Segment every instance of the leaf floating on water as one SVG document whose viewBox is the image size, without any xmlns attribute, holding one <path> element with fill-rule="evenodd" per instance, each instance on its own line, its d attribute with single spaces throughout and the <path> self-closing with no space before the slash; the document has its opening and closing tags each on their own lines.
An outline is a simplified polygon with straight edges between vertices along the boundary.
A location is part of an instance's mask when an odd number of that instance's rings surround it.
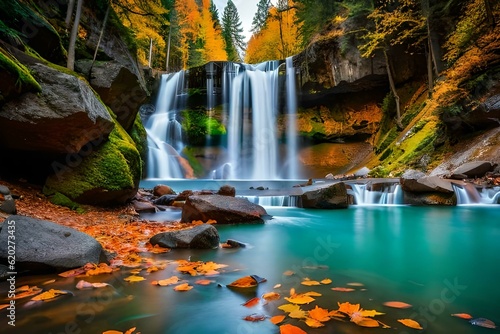
<svg viewBox="0 0 500 334">
<path fill-rule="evenodd" d="M 325 322 L 330 320 L 329 311 L 326 309 L 321 308 L 316 305 L 314 309 L 308 311 L 308 313 L 309 317 L 316 320 L 320 322 Z"/>
<path fill-rule="evenodd" d="M 287 313 L 291 313 L 292 312 L 300 309 L 300 306 L 296 304 L 285 304 L 280 306 L 277 308 Z"/>
<path fill-rule="evenodd" d="M 202 279 L 195 281 L 195 284 L 202 285 L 209 285 L 215 281 L 211 280 L 205 279 Z"/>
<path fill-rule="evenodd" d="M 14 298 L 15 300 L 32 296 L 36 295 L 42 292 L 43 289 L 40 288 L 36 286 L 30 286 L 26 285 L 16 289 L 16 294 Z"/>
<path fill-rule="evenodd" d="M 245 276 L 234 281 L 228 285 L 227 284 L 228 287 L 243 288 L 251 288 L 257 286 L 258 283 L 257 282 L 253 277 L 249 276 Z"/>
<path fill-rule="evenodd" d="M 351 319 L 356 325 L 364 327 L 379 327 L 379 322 L 376 320 L 371 318 L 363 317 L 352 317 Z"/>
<path fill-rule="evenodd" d="M 332 282 L 332 280 L 328 278 L 326 278 L 322 280 L 321 279 L 320 283 L 325 285 L 333 283 Z"/>
<path fill-rule="evenodd" d="M 258 321 L 262 321 L 266 319 L 266 317 L 265 315 L 255 314 L 251 314 L 253 315 L 249 315 L 243 318 L 243 320 L 254 322 Z"/>
<path fill-rule="evenodd" d="M 269 301 L 277 300 L 281 297 L 279 293 L 273 292 L 268 292 L 270 293 L 265 293 L 262 297 L 264 300 Z"/>
<path fill-rule="evenodd" d="M 270 320 L 272 323 L 276 325 L 277 324 L 282 322 L 286 317 L 285 315 L 277 315 L 272 317 L 271 316 Z"/>
<path fill-rule="evenodd" d="M 412 305 L 404 302 L 394 301 L 390 301 L 383 303 L 383 305 L 394 308 L 398 308 L 403 309 L 412 307 Z"/>
<path fill-rule="evenodd" d="M 341 292 L 351 292 L 356 290 L 352 288 L 338 287 L 334 287 L 332 288 L 331 289 L 331 290 Z"/>
<path fill-rule="evenodd" d="M 66 291 L 51 289 L 49 290 L 44 292 L 32 298 L 31 300 L 36 301 L 43 301 L 53 299 L 61 295 L 68 294 L 68 292 Z"/>
<path fill-rule="evenodd" d="M 316 328 L 323 327 L 324 325 L 324 324 L 317 320 L 312 318 L 306 318 L 305 322 L 308 326 L 312 328 Z"/>
<path fill-rule="evenodd" d="M 494 329 L 497 327 L 495 323 L 492 321 L 488 319 L 484 318 L 477 318 L 469 321 L 472 325 L 488 328 Z"/>
<path fill-rule="evenodd" d="M 46 281 L 41 284 L 43 285 L 47 285 L 55 282 L 56 280 L 55 279 L 51 279 L 51 280 Z"/>
<path fill-rule="evenodd" d="M 360 309 L 360 304 L 351 304 L 348 302 L 346 302 L 342 303 L 338 302 L 339 309 L 337 309 L 341 312 L 346 314 L 350 316 L 351 315 L 354 313 L 359 311 Z"/>
<path fill-rule="evenodd" d="M 307 317 L 306 313 L 307 312 L 303 310 L 299 308 L 299 309 L 293 311 L 288 314 L 289 317 L 291 318 L 298 319 L 302 319 Z"/>
<path fill-rule="evenodd" d="M 310 291 L 308 292 L 302 293 L 302 295 L 310 296 L 313 297 L 317 297 L 322 296 L 322 294 L 314 291 Z"/>
<path fill-rule="evenodd" d="M 363 287 L 364 285 L 363 283 L 355 282 L 352 282 L 345 284 L 349 286 L 359 287 Z"/>
<path fill-rule="evenodd" d="M 260 298 L 259 297 L 256 297 L 252 298 L 244 303 L 242 305 L 249 308 L 254 306 L 258 304 L 260 300 Z"/>
<path fill-rule="evenodd" d="M 377 315 L 383 315 L 386 313 L 379 312 L 375 310 L 360 310 L 359 313 L 364 317 L 373 317 Z"/>
<path fill-rule="evenodd" d="M 188 283 L 184 283 L 179 285 L 178 285 L 172 289 L 176 290 L 174 291 L 188 291 L 192 289 L 193 287 L 194 286 L 190 286 Z"/>
<path fill-rule="evenodd" d="M 110 285 L 107 283 L 92 283 L 82 280 L 81 280 L 77 283 L 76 287 L 77 289 L 94 288 L 102 288 Z"/>
<path fill-rule="evenodd" d="M 87 276 L 92 276 L 104 274 L 109 274 L 113 272 L 113 268 L 112 268 L 105 263 L 100 263 L 99 265 L 95 266 L 95 268 L 87 270 L 86 273 Z"/>
<path fill-rule="evenodd" d="M 282 285 L 278 283 L 279 284 L 277 284 L 272 288 L 276 289 L 281 287 Z"/>
<path fill-rule="evenodd" d="M 171 285 L 176 284 L 179 282 L 179 277 L 175 276 L 172 276 L 172 277 L 165 279 L 157 281 L 155 285 L 163 286 L 167 286 Z"/>
<path fill-rule="evenodd" d="M 301 284 L 307 286 L 311 286 L 320 285 L 321 283 L 317 281 L 313 280 L 308 279 L 310 278 L 305 278 L 304 281 L 301 282 Z"/>
<path fill-rule="evenodd" d="M 145 278 L 141 276 L 131 275 L 131 276 L 124 278 L 124 280 L 130 283 L 137 282 L 139 282 L 145 280 Z"/>
<path fill-rule="evenodd" d="M 398 319 L 398 323 L 399 322 L 406 326 L 410 328 L 417 329 L 423 329 L 420 324 L 416 321 L 411 319 Z"/>
<path fill-rule="evenodd" d="M 460 318 L 464 319 L 469 320 L 473 318 L 470 314 L 464 313 L 457 313 L 455 314 L 451 314 L 451 316 Z"/>
<path fill-rule="evenodd" d="M 314 301 L 315 299 L 307 295 L 303 294 L 297 294 L 291 297 L 285 297 L 286 300 L 291 303 L 296 304 L 308 304 Z"/>
<path fill-rule="evenodd" d="M 282 275 L 287 276 L 291 276 L 295 274 L 295 272 L 291 270 L 288 270 L 282 273 L 284 274 Z"/>
<path fill-rule="evenodd" d="M 299 327 L 288 324 L 286 324 L 280 326 L 280 334 L 307 334 L 305 331 L 300 328 Z"/>
</svg>

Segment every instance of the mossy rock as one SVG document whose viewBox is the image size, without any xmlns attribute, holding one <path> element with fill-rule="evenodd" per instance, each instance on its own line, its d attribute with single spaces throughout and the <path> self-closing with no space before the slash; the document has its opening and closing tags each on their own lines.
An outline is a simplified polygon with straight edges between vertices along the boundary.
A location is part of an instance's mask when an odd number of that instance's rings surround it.
<svg viewBox="0 0 500 334">
<path fill-rule="evenodd" d="M 56 192 L 55 194 L 50 197 L 50 202 L 56 205 L 63 206 L 75 211 L 79 213 L 84 213 L 85 211 L 79 204 L 73 201 L 63 194 Z"/>
<path fill-rule="evenodd" d="M 61 164 L 57 173 L 48 177 L 45 186 L 45 192 L 50 193 L 55 191 L 63 194 L 73 201 L 84 204 L 105 205 L 122 204 L 131 199 L 137 191 L 142 172 L 142 165 L 140 155 L 133 140 L 115 120 L 115 126 L 109 137 L 108 141 L 88 152 L 80 153 L 81 156 L 86 155 L 73 167 Z"/>
<path fill-rule="evenodd" d="M 143 170 L 147 159 L 148 149 L 147 134 L 139 114 L 137 114 L 134 122 L 129 134 L 135 145 L 140 155 L 141 159 L 141 166 Z"/>
<path fill-rule="evenodd" d="M 0 103 L 4 101 L 28 91 L 39 92 L 42 90 L 40 84 L 34 79 L 29 70 L 12 56 L 7 53 L 3 48 L 0 48 L 0 73 Z"/>
</svg>

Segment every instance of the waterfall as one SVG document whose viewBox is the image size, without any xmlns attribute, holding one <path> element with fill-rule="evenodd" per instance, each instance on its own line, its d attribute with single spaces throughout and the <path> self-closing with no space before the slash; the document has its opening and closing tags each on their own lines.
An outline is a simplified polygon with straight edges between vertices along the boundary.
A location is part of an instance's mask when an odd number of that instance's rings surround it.
<svg viewBox="0 0 500 334">
<path fill-rule="evenodd" d="M 297 136 L 296 134 L 297 130 L 296 119 L 297 105 L 296 84 L 295 69 L 293 65 L 293 58 L 289 56 L 286 60 L 286 70 L 287 102 L 288 111 L 287 118 L 287 151 L 288 173 L 287 177 L 294 179 L 298 177 L 297 156 L 298 149 L 297 146 Z"/>
<path fill-rule="evenodd" d="M 164 74 L 161 78 L 160 87 L 156 104 L 156 110 L 148 119 L 145 126 L 148 136 L 148 155 L 147 174 L 148 178 L 158 178 L 162 179 L 177 178 L 183 178 L 183 173 L 179 161 L 179 151 L 183 150 L 182 128 L 178 118 L 178 114 L 184 99 L 184 71 L 171 74 Z"/>
<path fill-rule="evenodd" d="M 394 205 L 403 203 L 403 193 L 400 184 L 395 183 L 388 185 L 384 185 L 381 190 L 372 190 L 368 184 L 351 184 L 352 190 L 351 194 L 353 195 L 355 204 L 360 205 Z"/>
<path fill-rule="evenodd" d="M 453 188 L 457 198 L 457 205 L 490 204 L 500 204 L 500 187 L 486 188 L 478 188 L 474 185 L 469 183 L 462 184 L 464 185 L 453 184 Z"/>
</svg>

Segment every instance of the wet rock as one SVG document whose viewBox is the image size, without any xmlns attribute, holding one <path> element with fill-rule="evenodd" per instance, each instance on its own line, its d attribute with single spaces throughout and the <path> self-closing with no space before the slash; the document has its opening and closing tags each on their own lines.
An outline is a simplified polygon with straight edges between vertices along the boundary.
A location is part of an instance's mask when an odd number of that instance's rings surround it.
<svg viewBox="0 0 500 334">
<path fill-rule="evenodd" d="M 465 163 L 454 170 L 450 178 L 457 179 L 462 179 L 464 174 L 467 178 L 482 177 L 488 172 L 493 171 L 496 165 L 488 161 L 474 161 Z"/>
<path fill-rule="evenodd" d="M 234 187 L 228 185 L 224 185 L 222 186 L 221 186 L 217 193 L 218 195 L 235 197 L 236 193 L 236 191 Z"/>
<path fill-rule="evenodd" d="M 7 215 L 16 214 L 17 210 L 16 209 L 15 201 L 11 194 L 9 189 L 6 186 L 0 185 L 0 212 L 1 212 Z"/>
<path fill-rule="evenodd" d="M 155 186 L 153 189 L 153 195 L 159 197 L 165 195 L 174 195 L 176 194 L 174 190 L 170 187 L 166 185 L 160 185 L 162 184 Z"/>
<path fill-rule="evenodd" d="M 339 182 L 327 186 L 304 192 L 299 198 L 299 207 L 307 208 L 328 209 L 348 208 L 348 198 L 345 184 L 343 182 Z"/>
<path fill-rule="evenodd" d="M 245 248 L 246 246 L 246 244 L 232 239 L 228 239 L 226 242 L 227 245 L 231 246 L 231 248 Z"/>
<path fill-rule="evenodd" d="M 407 178 L 403 175 L 400 180 L 403 190 L 409 192 L 421 193 L 428 192 L 454 193 L 454 191 L 451 182 L 436 176 L 427 176 L 419 177 L 415 175 L 417 178 Z"/>
<path fill-rule="evenodd" d="M 416 192 L 403 192 L 403 202 L 406 204 L 418 206 L 436 205 L 439 206 L 455 206 L 457 203 L 457 199 L 455 193 L 431 192 L 418 193 Z"/>
<path fill-rule="evenodd" d="M 170 206 L 178 199 L 178 195 L 164 195 L 159 198 L 153 201 L 154 205 Z"/>
<path fill-rule="evenodd" d="M 154 245 L 158 244 L 160 246 L 170 248 L 188 248 L 209 249 L 218 248 L 220 238 L 217 229 L 211 225 L 207 224 L 202 224 L 189 229 L 176 231 L 164 232 L 157 234 L 150 239 L 150 243 Z"/>
<path fill-rule="evenodd" d="M 188 198 L 183 208 L 181 221 L 186 222 L 190 222 L 198 220 L 205 222 L 209 220 L 216 220 L 218 224 L 254 223 L 264 223 L 263 217 L 267 216 L 266 209 L 243 198 L 217 195 L 193 195 Z"/>
<path fill-rule="evenodd" d="M 334 175 L 331 173 L 327 174 L 325 177 L 325 179 L 329 179 L 333 180 L 334 179 Z"/>
<path fill-rule="evenodd" d="M 88 235 L 71 228 L 59 225 L 52 222 L 40 220 L 24 216 L 14 215 L 4 221 L 0 233 L 0 259 L 6 262 L 8 254 L 7 242 L 9 234 L 7 226 L 11 226 L 10 222 L 15 222 L 16 250 L 16 270 L 20 272 L 25 270 L 30 271 L 45 271 L 49 269 L 68 269 L 82 266 L 89 262 L 96 263 L 106 261 L 106 257 L 100 244 L 95 239 Z"/>
<path fill-rule="evenodd" d="M 8 149 L 28 151 L 37 151 L 53 153 L 77 153 L 91 141 L 96 145 L 101 144 L 111 131 L 114 125 L 111 117 L 104 105 L 100 102 L 88 85 L 76 77 L 59 71 L 50 67 L 38 63 L 30 65 L 34 78 L 39 82 L 42 88 L 42 92 L 38 94 L 28 92 L 2 106 L 0 110 L 0 141 L 3 147 Z"/>
<path fill-rule="evenodd" d="M 141 213 L 154 213 L 158 210 L 157 209 L 153 204 L 149 202 L 133 200 L 132 203 L 136 212 Z"/>
</svg>

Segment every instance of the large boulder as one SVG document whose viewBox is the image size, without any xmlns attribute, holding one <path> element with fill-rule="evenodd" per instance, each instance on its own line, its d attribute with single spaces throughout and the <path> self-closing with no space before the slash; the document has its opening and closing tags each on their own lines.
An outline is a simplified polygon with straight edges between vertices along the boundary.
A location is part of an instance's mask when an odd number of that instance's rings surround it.
<svg viewBox="0 0 500 334">
<path fill-rule="evenodd" d="M 8 240 L 14 230 L 15 232 L 15 268 L 17 272 L 28 271 L 46 270 L 51 269 L 61 270 L 79 267 L 84 265 L 89 262 L 94 263 L 105 262 L 106 258 L 105 254 L 99 242 L 88 235 L 71 228 L 59 225 L 51 222 L 18 215 L 14 215 L 7 218 L 0 227 L 0 258 L 2 262 L 7 263 L 9 253 Z"/>
<path fill-rule="evenodd" d="M 452 173 L 451 177 L 455 179 L 471 178 L 478 177 L 482 177 L 488 172 L 492 171 L 497 166 L 488 161 L 474 161 L 468 162 L 463 164 L 455 169 Z"/>
<path fill-rule="evenodd" d="M 343 182 L 336 183 L 314 189 L 305 191 L 299 198 L 299 206 L 304 208 L 327 209 L 333 209 L 348 208 L 348 199 L 346 187 Z"/>
<path fill-rule="evenodd" d="M 86 83 L 76 77 L 39 63 L 29 65 L 34 77 L 41 86 L 42 92 L 38 94 L 29 92 L 3 105 L 0 110 L 0 141 L 5 148 L 26 151 L 39 151 L 53 153 L 78 153 L 88 142 L 105 139 L 113 128 L 113 121 L 105 106 L 101 103 L 92 90 Z"/>
<path fill-rule="evenodd" d="M 266 209 L 243 198 L 218 195 L 193 195 L 188 197 L 183 208 L 181 221 L 186 222 L 190 222 L 199 220 L 206 222 L 209 220 L 216 220 L 218 224 L 254 223 L 264 223 L 263 217 L 267 215 Z"/>
<path fill-rule="evenodd" d="M 425 176 L 417 178 L 407 178 L 403 176 L 400 181 L 402 186 L 402 189 L 407 192 L 421 193 L 430 192 L 450 193 L 454 193 L 454 191 L 451 182 L 445 179 L 435 176 Z"/>
<path fill-rule="evenodd" d="M 170 248 L 186 248 L 209 249 L 218 248 L 220 239 L 217 229 L 209 224 L 202 224 L 189 229 L 159 233 L 150 239 L 150 243 L 154 245 L 158 244 L 160 246 Z"/>
<path fill-rule="evenodd" d="M 110 107 L 116 115 L 118 121 L 126 130 L 130 129 L 141 105 L 148 96 L 148 92 L 140 85 L 137 75 L 124 65 L 114 61 L 99 61 L 94 63 L 91 70 L 92 60 L 81 60 L 76 62 L 76 69 L 80 72 L 89 76 L 90 84 L 96 91 L 99 95 L 104 103 Z"/>
</svg>

